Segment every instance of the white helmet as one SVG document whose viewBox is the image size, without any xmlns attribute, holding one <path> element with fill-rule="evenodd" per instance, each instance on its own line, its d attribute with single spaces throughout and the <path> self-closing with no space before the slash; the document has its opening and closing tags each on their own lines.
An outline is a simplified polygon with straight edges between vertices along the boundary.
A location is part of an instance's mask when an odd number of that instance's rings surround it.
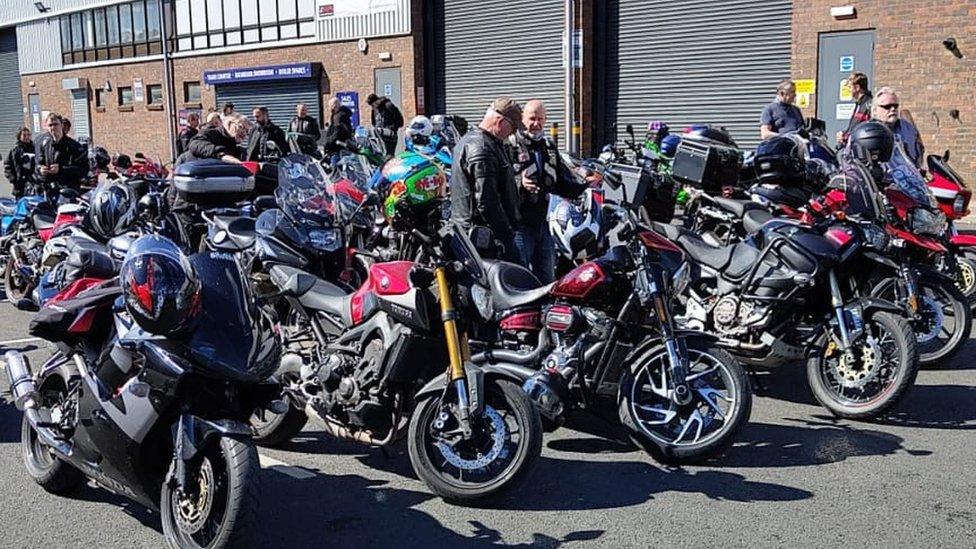
<svg viewBox="0 0 976 549">
<path fill-rule="evenodd" d="M 553 197 L 554 203 L 550 205 L 549 222 L 550 230 L 559 253 L 572 260 L 585 259 L 600 250 L 604 241 L 602 217 L 603 192 L 601 189 L 587 188 L 579 200 L 579 204 L 575 201 Z"/>
<path fill-rule="evenodd" d="M 420 115 L 413 118 L 408 125 L 405 131 L 407 137 L 414 138 L 421 136 L 428 138 L 433 134 L 433 125 L 428 117 Z"/>
</svg>

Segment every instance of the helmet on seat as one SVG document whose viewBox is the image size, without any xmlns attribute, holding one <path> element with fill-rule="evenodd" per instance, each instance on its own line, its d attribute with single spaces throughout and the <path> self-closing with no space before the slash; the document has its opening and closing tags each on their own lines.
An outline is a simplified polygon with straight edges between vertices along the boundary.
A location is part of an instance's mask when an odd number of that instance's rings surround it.
<svg viewBox="0 0 976 549">
<path fill-rule="evenodd" d="M 97 187 L 91 199 L 88 215 L 89 223 L 94 232 L 103 238 L 108 239 L 118 235 L 129 229 L 137 219 L 137 206 L 138 200 L 134 189 L 128 185 L 106 182 Z"/>
<path fill-rule="evenodd" d="M 422 114 L 413 118 L 407 126 L 405 130 L 405 140 L 409 143 L 417 145 L 425 145 L 429 142 L 430 138 L 433 133 L 433 125 L 430 119 Z"/>
<path fill-rule="evenodd" d="M 753 163 L 759 179 L 762 183 L 780 185 L 788 184 L 797 185 L 802 184 L 806 178 L 806 146 L 794 135 L 779 135 L 762 142 L 756 148 Z"/>
<path fill-rule="evenodd" d="M 566 199 L 552 199 L 557 201 L 551 209 L 548 217 L 550 229 L 558 251 L 565 256 L 571 259 L 583 259 L 599 250 L 603 243 L 602 203 L 603 195 L 600 189 L 587 188 L 579 202 Z"/>
<path fill-rule="evenodd" d="M 186 255 L 170 240 L 157 235 L 146 235 L 136 239 L 130 246 L 120 270 L 120 282 L 127 311 L 144 331 L 159 335 L 174 335 L 189 329 L 201 310 L 202 285 L 195 270 Z"/>
<path fill-rule="evenodd" d="M 857 125 L 850 134 L 849 141 L 851 147 L 858 147 L 867 153 L 873 163 L 886 162 L 891 158 L 895 142 L 893 133 L 885 124 L 872 120 Z"/>
</svg>

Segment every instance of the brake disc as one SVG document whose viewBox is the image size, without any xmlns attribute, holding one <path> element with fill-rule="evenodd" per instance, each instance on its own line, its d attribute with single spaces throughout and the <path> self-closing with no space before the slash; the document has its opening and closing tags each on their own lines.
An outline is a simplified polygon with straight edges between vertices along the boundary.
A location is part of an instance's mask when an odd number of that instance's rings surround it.
<svg viewBox="0 0 976 549">
<path fill-rule="evenodd" d="M 491 447 L 488 452 L 483 454 L 479 452 L 475 459 L 467 459 L 463 457 L 456 451 L 454 446 L 442 441 L 437 442 L 436 445 L 444 458 L 453 466 L 463 470 L 475 470 L 483 468 L 491 463 L 501 455 L 504 445 L 507 432 L 506 424 L 500 414 L 490 406 L 485 406 L 484 416 L 488 419 L 491 431 Z M 462 439 L 458 444 L 464 444 Z"/>
<path fill-rule="evenodd" d="M 856 364 L 849 364 L 847 354 L 842 352 L 835 369 L 838 380 L 845 388 L 860 388 L 876 377 L 881 360 L 881 349 L 876 339 L 868 336 L 861 347 L 858 359 Z"/>
<path fill-rule="evenodd" d="M 916 331 L 917 340 L 919 344 L 924 344 L 936 338 L 941 331 L 944 324 L 945 315 L 938 301 L 927 295 L 922 297 L 923 310 L 925 313 L 924 323 L 929 329 L 924 332 L 920 332 Z"/>
<path fill-rule="evenodd" d="M 175 517 L 180 530 L 188 534 L 195 534 L 201 530 L 209 517 L 214 497 L 212 490 L 215 486 L 213 469 L 209 459 L 205 458 L 201 463 L 197 478 L 198 484 L 196 496 L 186 494 L 182 488 L 178 489 L 174 502 L 175 510 Z"/>
</svg>

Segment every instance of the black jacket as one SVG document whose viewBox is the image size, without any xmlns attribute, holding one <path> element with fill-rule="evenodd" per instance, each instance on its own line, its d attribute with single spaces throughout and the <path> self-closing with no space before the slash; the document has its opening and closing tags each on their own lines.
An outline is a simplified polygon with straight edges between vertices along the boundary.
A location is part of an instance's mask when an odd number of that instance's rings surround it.
<svg viewBox="0 0 976 549">
<path fill-rule="evenodd" d="M 289 133 L 302 134 L 296 138 L 302 152 L 308 154 L 315 152 L 318 142 L 321 138 L 321 133 L 318 122 L 313 116 L 297 117 L 292 118 L 289 124 Z"/>
<path fill-rule="evenodd" d="M 393 131 L 394 133 L 401 128 L 404 124 L 402 113 L 392 101 L 386 97 L 382 97 L 373 108 L 371 117 L 372 119 L 372 124 L 375 128 L 388 129 Z"/>
<path fill-rule="evenodd" d="M 206 159 L 219 159 L 226 154 L 240 159 L 243 154 L 235 138 L 231 136 L 221 127 L 211 127 L 203 130 L 190 140 L 187 147 L 187 152 L 183 157 L 184 161 Z"/>
<path fill-rule="evenodd" d="M 845 132 L 845 137 L 849 135 L 858 124 L 872 119 L 872 106 L 873 96 L 871 92 L 867 92 L 857 100 L 854 111 L 852 113 L 848 127 Z"/>
<path fill-rule="evenodd" d="M 337 152 L 341 149 L 339 141 L 348 141 L 353 138 L 352 117 L 352 111 L 347 107 L 341 106 L 331 115 L 330 124 L 326 131 L 324 142 L 324 147 L 326 154 L 331 154 Z"/>
<path fill-rule="evenodd" d="M 60 141 L 55 142 L 53 137 L 41 140 L 36 151 L 36 177 L 58 188 L 78 188 L 87 176 L 89 169 L 86 151 L 78 142 L 68 136 L 63 136 Z M 52 165 L 56 163 L 59 167 L 59 173 L 45 176 L 40 173 L 41 167 Z"/>
<path fill-rule="evenodd" d="M 532 227 L 539 227 L 545 223 L 548 210 L 549 195 L 554 194 L 567 198 L 576 198 L 580 196 L 587 185 L 576 180 L 569 168 L 563 161 L 553 141 L 546 138 L 534 139 L 521 132 L 517 132 L 508 142 L 506 147 L 513 166 L 520 199 L 520 213 L 523 224 Z M 521 184 L 523 173 L 541 188 L 535 193 L 529 192 Z M 542 165 L 542 174 L 537 166 L 537 155 Z"/>
<path fill-rule="evenodd" d="M 263 126 L 256 124 L 252 127 L 249 137 L 246 160 L 253 161 L 264 161 L 271 152 L 267 144 L 270 141 L 276 145 L 278 150 L 275 154 L 278 156 L 286 156 L 290 152 L 285 135 L 281 128 L 269 121 Z"/>
<path fill-rule="evenodd" d="M 513 168 L 501 141 L 481 128 L 475 128 L 462 137 L 453 151 L 453 165 L 450 187 L 452 219 L 468 230 L 473 225 L 483 225 L 489 227 L 498 239 L 508 246 L 512 244 L 514 231 L 521 226 L 518 189 Z"/>
<path fill-rule="evenodd" d="M 7 179 L 12 185 L 17 194 L 22 193 L 27 183 L 33 180 L 34 174 L 34 160 L 35 148 L 33 143 L 24 143 L 18 140 L 16 144 L 8 153 L 4 166 L 4 172 Z"/>
<path fill-rule="evenodd" d="M 177 140 L 177 154 L 178 156 L 186 152 L 188 148 L 190 140 L 198 134 L 200 130 L 188 126 L 182 131 L 180 133 Z"/>
</svg>

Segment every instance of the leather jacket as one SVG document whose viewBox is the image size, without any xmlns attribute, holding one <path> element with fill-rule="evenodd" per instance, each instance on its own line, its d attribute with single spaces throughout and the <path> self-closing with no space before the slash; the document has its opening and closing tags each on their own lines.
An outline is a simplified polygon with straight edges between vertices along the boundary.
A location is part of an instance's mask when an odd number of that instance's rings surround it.
<svg viewBox="0 0 976 549">
<path fill-rule="evenodd" d="M 514 231 L 521 226 L 518 189 L 513 168 L 501 141 L 481 128 L 474 128 L 459 141 L 453 152 L 453 167 L 450 187 L 452 219 L 466 229 L 470 229 L 472 225 L 481 225 L 489 227 L 497 238 L 509 247 L 513 241 Z"/>
<path fill-rule="evenodd" d="M 340 141 L 349 141 L 353 138 L 352 117 L 352 112 L 347 106 L 341 106 L 331 115 L 329 127 L 327 128 L 323 145 L 325 150 L 326 154 L 332 154 L 341 150 Z"/>
<path fill-rule="evenodd" d="M 578 182 L 568 167 L 564 163 L 553 141 L 547 138 L 533 138 L 523 132 L 519 131 L 508 140 L 506 147 L 515 172 L 515 177 L 520 199 L 520 212 L 523 224 L 529 227 L 536 228 L 546 223 L 550 194 L 572 199 L 580 197 L 587 184 Z M 539 191 L 534 193 L 527 190 L 521 184 L 523 174 L 539 186 Z M 542 163 L 542 174 L 536 164 L 537 154 Z"/>
<path fill-rule="evenodd" d="M 14 147 L 9 150 L 4 166 L 4 170 L 6 178 L 12 185 L 15 191 L 22 192 L 27 184 L 33 181 L 34 177 L 34 160 L 35 148 L 32 142 L 24 143 L 18 140 Z"/>
<path fill-rule="evenodd" d="M 230 136 L 222 127 L 211 127 L 201 131 L 189 141 L 187 152 L 184 156 L 184 160 L 219 159 L 226 154 L 240 159 L 242 154 L 241 148 L 234 137 Z"/>
<path fill-rule="evenodd" d="M 296 139 L 299 147 L 304 154 L 313 154 L 316 150 L 317 144 L 321 137 L 321 132 L 317 121 L 313 116 L 296 117 L 292 118 L 289 124 L 289 133 L 295 133 L 300 134 Z"/>
<path fill-rule="evenodd" d="M 78 188 L 87 176 L 89 169 L 86 151 L 78 142 L 68 136 L 63 136 L 60 141 L 55 142 L 53 137 L 42 139 L 37 149 L 36 164 L 36 175 L 39 181 L 44 181 L 58 188 Z M 56 163 L 59 167 L 59 173 L 45 176 L 40 173 L 41 167 L 48 167 Z"/>
<path fill-rule="evenodd" d="M 273 154 L 280 157 L 288 155 L 290 151 L 284 132 L 276 125 L 269 121 L 263 126 L 256 124 L 252 127 L 249 137 L 246 160 L 253 161 L 264 161 L 273 153 L 268 146 L 269 141 L 274 143 L 278 150 Z"/>
</svg>

